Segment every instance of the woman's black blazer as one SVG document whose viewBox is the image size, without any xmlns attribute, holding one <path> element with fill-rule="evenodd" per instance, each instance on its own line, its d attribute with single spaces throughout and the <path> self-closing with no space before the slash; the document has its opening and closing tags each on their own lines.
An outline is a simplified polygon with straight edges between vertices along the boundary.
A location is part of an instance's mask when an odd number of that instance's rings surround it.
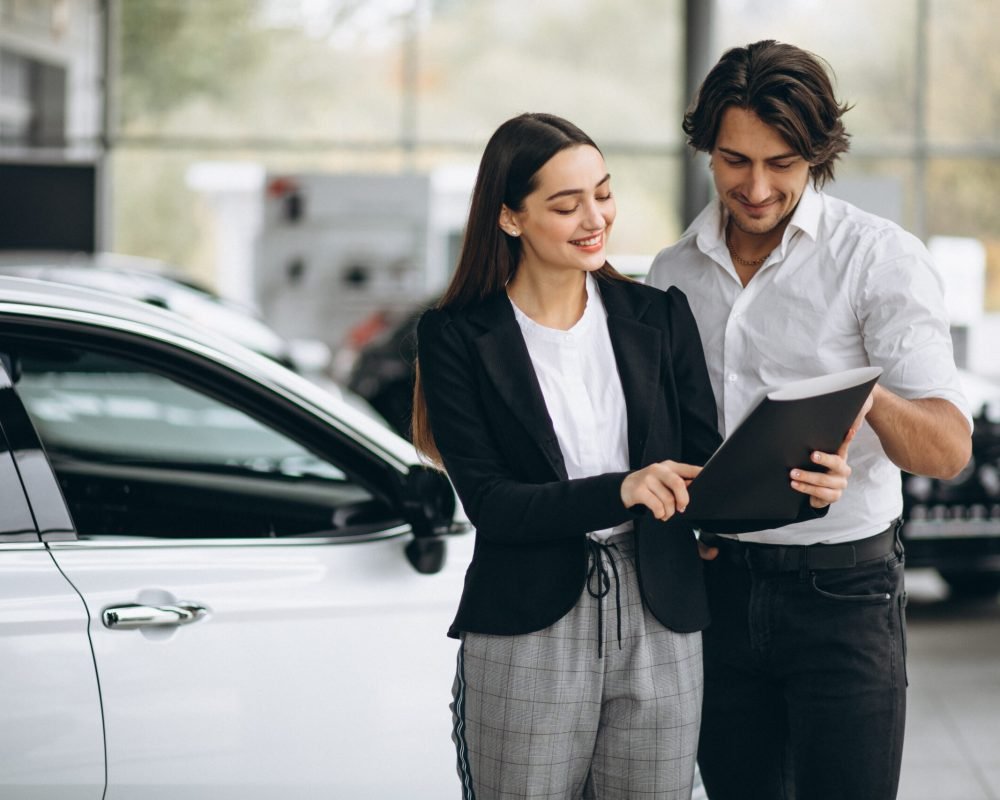
<svg viewBox="0 0 1000 800">
<path fill-rule="evenodd" d="M 575 605 L 585 585 L 587 566 L 586 533 L 636 519 L 637 564 L 642 596 L 648 608 L 666 627 L 685 632 L 703 629 L 709 621 L 701 565 L 692 529 L 680 514 L 663 523 L 648 513 L 633 513 L 623 507 L 619 491 L 626 472 L 569 480 L 557 440 L 520 328 L 505 292 L 468 308 L 426 311 L 418 325 L 418 355 L 430 426 L 448 473 L 477 532 L 475 546 L 457 615 L 449 633 L 519 634 L 539 630 L 557 621 Z M 637 283 L 599 277 L 598 283 L 626 403 L 630 469 L 634 470 L 666 459 L 702 465 L 720 444 L 716 406 L 695 321 L 683 293 L 674 287 L 666 292 Z"/>
</svg>

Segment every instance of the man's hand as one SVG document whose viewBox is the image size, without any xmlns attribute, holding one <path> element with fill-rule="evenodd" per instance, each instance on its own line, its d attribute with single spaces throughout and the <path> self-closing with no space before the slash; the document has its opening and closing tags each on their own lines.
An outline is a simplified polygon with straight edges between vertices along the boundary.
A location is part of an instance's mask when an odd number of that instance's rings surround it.
<svg viewBox="0 0 1000 800">
<path fill-rule="evenodd" d="M 810 470 L 796 469 L 791 470 L 790 475 L 792 488 L 809 496 L 810 505 L 817 509 L 825 507 L 840 499 L 847 486 L 851 470 L 846 459 L 846 445 L 836 454 L 817 452 L 811 453 L 811 461 L 827 468 L 828 472 L 815 472 Z"/>
</svg>

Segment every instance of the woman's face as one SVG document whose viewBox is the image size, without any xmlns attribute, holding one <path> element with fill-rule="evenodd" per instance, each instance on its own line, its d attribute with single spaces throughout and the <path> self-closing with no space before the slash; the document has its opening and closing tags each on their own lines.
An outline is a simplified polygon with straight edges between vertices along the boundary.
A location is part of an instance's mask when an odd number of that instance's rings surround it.
<svg viewBox="0 0 1000 800">
<path fill-rule="evenodd" d="M 537 172 L 537 188 L 524 199 L 522 210 L 512 211 L 505 206 L 500 213 L 500 227 L 507 232 L 520 236 L 523 246 L 520 268 L 547 270 L 572 270 L 595 271 L 606 263 L 606 244 L 617 212 L 604 159 L 598 150 L 588 145 L 577 145 L 558 152 Z"/>
</svg>

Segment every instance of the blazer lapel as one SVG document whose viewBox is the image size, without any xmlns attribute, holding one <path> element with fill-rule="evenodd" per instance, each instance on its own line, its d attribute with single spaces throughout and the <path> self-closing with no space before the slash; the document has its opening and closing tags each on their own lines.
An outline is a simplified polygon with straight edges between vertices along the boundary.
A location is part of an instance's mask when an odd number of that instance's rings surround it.
<svg viewBox="0 0 1000 800">
<path fill-rule="evenodd" d="M 532 437 L 559 479 L 566 480 L 567 476 L 564 460 L 527 347 L 508 298 L 501 294 L 489 299 L 470 314 L 470 320 L 485 328 L 485 332 L 474 339 L 483 367 L 501 398 Z"/>
<path fill-rule="evenodd" d="M 644 453 L 648 432 L 654 413 L 654 405 L 660 393 L 661 335 L 659 329 L 639 321 L 649 304 L 647 300 L 627 291 L 628 285 L 610 280 L 599 280 L 598 284 L 608 317 L 608 327 L 626 402 L 630 467 L 635 470 L 644 466 Z"/>
</svg>

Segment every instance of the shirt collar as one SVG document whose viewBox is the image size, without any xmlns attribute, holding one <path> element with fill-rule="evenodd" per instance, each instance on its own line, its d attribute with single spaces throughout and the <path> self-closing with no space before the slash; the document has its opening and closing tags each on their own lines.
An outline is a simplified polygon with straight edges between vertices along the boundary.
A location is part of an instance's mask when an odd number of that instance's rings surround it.
<svg viewBox="0 0 1000 800">
<path fill-rule="evenodd" d="M 721 200 L 717 199 L 707 205 L 690 226 L 688 232 L 695 235 L 698 249 L 710 256 L 713 251 L 726 252 L 725 237 L 725 225 L 729 218 Z M 778 247 L 779 251 L 783 256 L 787 244 L 796 231 L 801 231 L 815 242 L 818 235 L 823 201 L 822 194 L 814 188 L 813 183 L 809 180 L 783 234 L 782 240 Z"/>
<path fill-rule="evenodd" d="M 789 236 L 788 230 L 794 228 L 800 230 L 815 242 L 818 236 L 823 200 L 821 193 L 815 189 L 811 180 L 809 180 L 785 231 L 784 239 L 786 242 Z"/>
</svg>

